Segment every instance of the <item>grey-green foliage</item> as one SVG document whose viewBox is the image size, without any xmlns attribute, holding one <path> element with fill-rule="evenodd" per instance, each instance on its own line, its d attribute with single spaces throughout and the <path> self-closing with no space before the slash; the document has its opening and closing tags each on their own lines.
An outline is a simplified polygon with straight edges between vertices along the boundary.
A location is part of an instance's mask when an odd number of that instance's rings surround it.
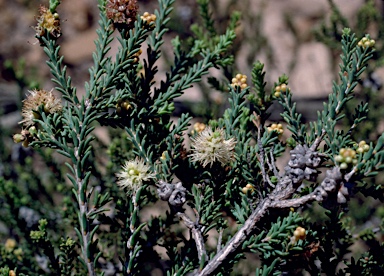
<svg viewBox="0 0 384 276">
<path fill-rule="evenodd" d="M 370 145 L 370 150 L 358 156 L 356 165 L 341 170 L 334 157 L 340 149 L 354 146 L 351 134 L 367 115 L 368 107 L 364 103 L 355 110 L 354 123 L 347 132 L 337 130 L 336 125 L 343 117 L 346 103 L 351 100 L 359 79 L 374 51 L 373 47 L 362 47 L 357 44 L 358 40 L 349 28 L 343 31 L 340 81 L 335 83 L 323 111 L 318 111 L 318 121 L 303 124 L 292 97 L 291 89 L 275 94 L 277 86 L 288 85 L 288 77 L 284 75 L 278 79 L 271 91 L 266 91 L 264 64 L 256 62 L 252 71 L 252 86 L 244 89 L 228 85 L 228 106 L 221 116 L 213 118 L 206 127 L 224 130 L 222 140 L 234 139 L 233 158 L 225 164 L 213 162 L 206 166 L 192 160 L 187 142 L 204 135 L 196 131 L 187 133 L 193 117 L 184 113 L 176 120 L 170 118 L 175 108 L 174 101 L 193 85 L 209 74 L 212 67 L 221 68 L 232 65 L 233 59 L 229 50 L 236 36 L 234 31 L 239 15 L 235 13 L 222 35 L 217 29 L 207 1 L 198 1 L 204 26 L 195 25 L 193 43 L 182 44 L 178 38 L 172 40 L 174 60 L 163 81 L 157 86 L 154 79 L 158 72 L 156 62 L 162 57 L 162 47 L 175 0 L 159 0 L 159 9 L 155 11 L 156 19 L 151 25 L 138 16 L 131 30 L 118 25 L 117 32 L 113 32 L 113 23 L 106 15 L 106 1 L 99 1 L 100 19 L 93 66 L 89 69 L 90 79 L 85 84 L 85 96 L 78 96 L 59 54 L 60 45 L 48 32 L 38 37 L 46 54 L 56 88 L 65 101 L 62 111 L 52 114 L 45 112 L 43 105 L 33 112 L 39 115 L 33 122 L 38 131 L 31 133 L 29 145 L 34 148 L 52 148 L 66 158 L 67 186 L 62 191 L 66 208 L 56 220 L 45 215 L 28 237 L 40 246 L 39 254 L 44 255 L 50 265 L 43 271 L 50 275 L 103 274 L 107 265 L 112 266 L 114 273 L 125 275 L 149 275 L 156 267 L 168 275 L 228 275 L 248 253 L 258 254 L 263 266 L 255 270 L 256 275 L 273 275 L 303 271 L 316 274 L 321 271 L 314 261 L 319 260 L 326 266 L 328 275 L 344 272 L 336 268 L 348 252 L 348 247 L 357 240 L 348 232 L 352 229 L 342 221 L 346 202 L 339 200 L 340 192 L 344 197 L 352 196 L 348 188 L 383 169 L 383 135 Z M 130 190 L 119 190 L 114 174 L 125 161 L 115 157 L 139 157 L 147 164 L 154 178 Z M 104 164 L 97 159 L 105 154 L 95 139 L 95 130 L 100 124 L 125 131 L 124 135 L 115 130 L 110 133 L 116 135 L 108 150 L 112 161 L 120 164 Z M 274 101 L 284 108 L 282 116 L 292 134 L 285 142 L 276 130 L 268 128 L 269 109 Z M 327 211 L 328 220 L 318 224 L 300 212 L 313 207 L 312 201 L 318 201 Z M 293 148 L 287 167 L 280 172 L 275 162 L 289 147 Z M 371 266 L 366 271 L 380 271 L 382 265 L 373 261 L 368 264 L 351 260 L 350 266 Z M 17 198 L 2 193 L 10 209 L 21 207 Z M 121 45 L 113 59 L 109 56 L 110 44 L 116 38 Z M 0 185 L 13 193 L 18 193 L 17 188 L 0 179 Z M 48 230 L 54 224 L 65 224 L 57 234 Z M 298 225 L 306 229 L 306 236 L 297 236 Z M 18 229 L 17 221 L 7 216 L 11 227 Z M 322 168 L 329 168 L 325 177 L 317 177 Z M 41 272 L 36 264 L 31 269 L 32 276 Z M 50 2 L 50 9 L 54 13 L 59 2 Z M 158 210 L 154 215 L 144 217 L 145 211 Z M 336 249 L 330 248 L 330 240 L 337 241 Z M 23 262 L 35 259 L 30 253 Z M 143 44 L 147 53 L 139 55 Z M 375 189 L 382 193 L 382 187 L 376 184 Z M 17 264 L 3 261 L 2 266 Z"/>
</svg>

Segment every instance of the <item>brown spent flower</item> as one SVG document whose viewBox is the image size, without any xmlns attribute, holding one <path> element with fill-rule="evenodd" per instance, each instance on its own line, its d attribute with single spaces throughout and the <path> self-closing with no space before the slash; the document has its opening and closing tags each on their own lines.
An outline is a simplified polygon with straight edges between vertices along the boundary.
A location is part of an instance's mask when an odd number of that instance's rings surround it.
<svg viewBox="0 0 384 276">
<path fill-rule="evenodd" d="M 40 16 L 36 18 L 37 22 L 37 26 L 33 28 L 36 30 L 36 35 L 38 38 L 44 36 L 45 32 L 48 31 L 50 35 L 54 38 L 57 38 L 61 36 L 60 20 L 59 17 L 58 13 L 52 13 L 48 8 L 42 5 L 39 7 Z"/>
<path fill-rule="evenodd" d="M 35 124 L 34 123 L 33 119 L 37 119 L 41 116 L 38 112 L 39 106 L 43 106 L 44 113 L 50 114 L 60 112 L 62 109 L 61 101 L 53 95 L 52 91 L 39 90 L 35 90 L 31 91 L 27 91 L 30 93 L 27 97 L 23 102 L 22 113 L 23 120 L 18 123 L 23 125 L 27 128 Z"/>
<path fill-rule="evenodd" d="M 136 20 L 137 12 L 138 14 L 138 9 L 137 0 L 108 0 L 106 7 L 106 13 L 108 18 L 112 20 L 116 28 L 127 29 L 132 29 Z"/>
</svg>

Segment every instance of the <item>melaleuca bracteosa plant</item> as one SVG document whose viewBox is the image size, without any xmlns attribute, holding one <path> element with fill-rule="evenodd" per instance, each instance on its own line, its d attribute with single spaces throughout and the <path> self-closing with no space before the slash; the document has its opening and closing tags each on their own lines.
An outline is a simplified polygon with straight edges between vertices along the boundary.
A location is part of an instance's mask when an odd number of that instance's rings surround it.
<svg viewBox="0 0 384 276">
<path fill-rule="evenodd" d="M 235 74 L 224 89 L 228 96 L 228 106 L 221 117 L 191 125 L 193 117 L 185 112 L 174 119 L 175 102 L 186 90 L 210 73 L 211 68 L 223 68 L 233 65 L 233 57 L 227 55 L 234 39 L 238 13 L 231 18 L 225 33 L 218 33 L 210 13 L 208 0 L 198 0 L 203 26 L 195 28 L 195 38 L 183 44 L 177 36 L 172 41 L 174 61 L 160 83 L 155 82 L 158 72 L 156 63 L 160 58 L 174 0 L 159 0 L 158 11 L 141 13 L 135 0 L 99 0 L 100 19 L 93 66 L 89 70 L 89 80 L 84 84 L 85 95 L 79 96 L 68 75 L 60 53 L 59 38 L 64 35 L 60 26 L 59 1 L 50 1 L 49 7 L 41 7 L 35 36 L 47 56 L 55 92 L 39 89 L 31 90 L 23 102 L 21 132 L 14 135 L 14 140 L 34 149 L 50 148 L 65 158 L 67 188 L 62 189 L 62 199 L 66 206 L 55 219 L 41 218 L 24 241 L 33 243 L 38 253 L 25 255 L 16 262 L 3 261 L 3 274 L 38 275 L 42 270 L 49 275 L 147 275 L 157 269 L 165 275 L 225 275 L 239 271 L 238 262 L 251 255 L 259 257 L 260 265 L 254 268 L 256 275 L 275 275 L 300 273 L 304 271 L 314 274 L 325 272 L 330 275 L 355 270 L 365 274 L 383 270 L 383 264 L 377 261 L 383 245 L 371 234 L 354 237 L 346 219 L 349 199 L 355 192 L 364 190 L 363 180 L 382 171 L 384 133 L 375 141 L 353 141 L 351 135 L 364 121 L 370 103 L 357 106 L 353 124 L 346 130 L 339 129 L 337 124 L 344 116 L 345 104 L 353 98 L 353 93 L 374 51 L 375 41 L 367 35 L 357 39 L 350 29 L 344 29 L 341 42 L 342 50 L 339 79 L 333 86 L 323 110 L 319 111 L 317 120 L 304 124 L 293 99 L 287 76 L 280 77 L 271 89 L 267 89 L 263 63 L 254 63 L 250 82 L 244 74 Z M 359 241 L 361 236 L 372 244 L 371 250 L 341 267 L 350 246 Z M 95 132 L 100 125 L 110 127 L 113 140 L 108 148 L 99 148 Z M 274 102 L 285 109 L 281 115 L 284 123 L 268 123 L 269 109 Z M 321 223 L 312 221 L 305 216 L 314 207 L 323 208 L 326 219 Z M 290 159 L 285 167 L 279 169 L 275 162 L 287 151 Z M 121 44 L 114 56 L 110 55 L 110 44 L 115 39 Z M 17 245 L 9 241 L 2 251 L 13 254 Z M 61 224 L 60 231 L 49 231 L 53 224 Z M 106 164 L 99 160 L 107 155 L 113 162 Z M 284 127 L 290 131 L 290 137 L 283 140 Z M 382 188 L 379 184 L 373 188 L 382 193 Z M 39 265 L 37 256 L 47 262 Z M 28 268 L 25 262 L 38 263 Z"/>
</svg>

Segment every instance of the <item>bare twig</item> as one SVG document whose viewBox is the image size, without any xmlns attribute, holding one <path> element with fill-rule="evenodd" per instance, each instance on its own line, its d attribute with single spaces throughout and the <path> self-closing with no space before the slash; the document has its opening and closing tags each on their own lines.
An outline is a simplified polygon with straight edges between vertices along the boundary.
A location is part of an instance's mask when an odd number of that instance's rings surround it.
<svg viewBox="0 0 384 276">
<path fill-rule="evenodd" d="M 206 260 L 208 259 L 208 255 L 207 255 L 202 234 L 197 224 L 192 221 L 185 213 L 179 212 L 175 214 L 184 222 L 184 224 L 191 230 L 192 236 L 192 237 L 195 241 L 198 254 L 199 263 L 203 258 Z"/>
<path fill-rule="evenodd" d="M 317 137 L 316 140 L 315 140 L 310 148 L 313 152 L 314 151 L 317 149 L 321 142 L 326 132 L 325 128 L 324 130 L 323 128 L 322 131 L 320 135 L 320 136 Z"/>
<path fill-rule="evenodd" d="M 279 175 L 275 162 L 273 154 L 274 150 L 274 146 L 272 146 L 272 148 L 270 152 L 270 164 L 268 161 L 268 164 L 272 169 L 273 172 L 276 177 L 280 176 Z"/>
<path fill-rule="evenodd" d="M 298 207 L 303 205 L 311 201 L 322 201 L 323 199 L 319 190 L 315 189 L 315 191 L 309 194 L 299 198 L 290 199 L 286 200 L 272 201 L 270 207 L 273 208 L 283 208 Z"/>
<path fill-rule="evenodd" d="M 217 253 L 221 250 L 221 246 L 223 233 L 223 229 L 221 229 L 219 233 L 219 235 L 217 243 Z"/>
</svg>

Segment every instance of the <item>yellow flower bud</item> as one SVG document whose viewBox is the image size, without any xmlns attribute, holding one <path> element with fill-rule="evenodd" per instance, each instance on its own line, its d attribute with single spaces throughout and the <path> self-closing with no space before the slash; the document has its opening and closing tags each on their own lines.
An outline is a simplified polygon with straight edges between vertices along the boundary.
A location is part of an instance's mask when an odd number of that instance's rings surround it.
<svg viewBox="0 0 384 276">
<path fill-rule="evenodd" d="M 296 239 L 297 240 L 304 240 L 306 237 L 306 231 L 305 229 L 301 227 L 297 227 L 295 231 L 294 232 L 294 236 Z"/>
<path fill-rule="evenodd" d="M 284 82 L 282 85 L 281 83 L 281 90 L 282 92 L 286 92 L 287 90 L 287 86 Z"/>
<path fill-rule="evenodd" d="M 341 162 L 345 160 L 344 159 L 341 155 L 336 155 L 335 158 L 336 163 L 337 162 Z"/>
<path fill-rule="evenodd" d="M 15 134 L 14 136 L 13 134 L 13 139 L 14 143 L 19 143 L 25 140 L 25 137 L 23 135 L 19 134 Z"/>
</svg>

